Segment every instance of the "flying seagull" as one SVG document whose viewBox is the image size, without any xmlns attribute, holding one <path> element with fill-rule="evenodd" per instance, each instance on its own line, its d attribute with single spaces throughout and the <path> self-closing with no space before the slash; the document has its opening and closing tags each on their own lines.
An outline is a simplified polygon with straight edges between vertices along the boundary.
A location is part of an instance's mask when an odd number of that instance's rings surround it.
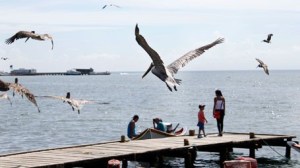
<svg viewBox="0 0 300 168">
<path fill-rule="evenodd" d="M 120 6 L 113 4 L 107 4 L 109 5 L 105 5 L 101 8 L 104 9 L 109 6 L 113 6 L 119 8 L 120 8 Z"/>
<path fill-rule="evenodd" d="M 9 58 L 5 57 L 1 57 L 2 60 L 7 60 Z"/>
<path fill-rule="evenodd" d="M 263 68 L 264 72 L 268 75 L 269 75 L 268 66 L 267 65 L 263 63 L 264 62 L 259 59 L 257 57 L 256 59 L 259 63 L 259 65 L 257 67 Z"/>
<path fill-rule="evenodd" d="M 2 93 L 4 94 L 0 94 L 0 99 L 7 99 L 10 103 L 12 106 L 12 101 L 11 100 L 7 94 L 8 93 Z"/>
<path fill-rule="evenodd" d="M 198 48 L 187 53 L 167 66 L 165 66 L 158 53 L 150 47 L 142 35 L 139 34 L 139 30 L 138 25 L 136 25 L 135 30 L 135 34 L 137 43 L 146 51 L 153 61 L 148 69 L 144 74 L 142 77 L 143 78 L 148 74 L 150 70 L 155 75 L 164 82 L 165 82 L 169 90 L 172 91 L 172 86 L 176 92 L 177 90 L 176 86 L 178 86 L 181 82 L 181 80 L 179 79 L 174 78 L 174 76 L 180 68 L 184 67 L 188 62 L 201 55 L 207 50 L 214 46 L 223 42 L 225 38 L 219 38 L 215 41 L 207 45 Z"/>
<path fill-rule="evenodd" d="M 102 103 L 94 101 L 78 99 L 72 99 L 70 96 L 70 92 L 67 92 L 67 93 L 66 97 L 60 96 L 35 96 L 37 97 L 41 97 L 52 98 L 56 99 L 63 100 L 63 102 L 67 102 L 72 108 L 73 111 L 75 111 L 75 108 L 78 112 L 79 115 L 80 113 L 81 108 L 82 110 L 83 105 L 88 104 L 110 104 L 105 102 L 103 103 Z"/>
<path fill-rule="evenodd" d="M 14 35 L 6 40 L 5 42 L 6 44 L 10 44 L 14 42 L 14 41 L 22 38 L 26 38 L 25 42 L 28 42 L 26 41 L 30 39 L 28 38 L 31 38 L 35 40 L 45 41 L 46 40 L 51 40 L 52 46 L 52 51 L 54 46 L 53 39 L 49 34 L 36 34 L 35 31 L 20 31 L 18 32 Z"/>
<path fill-rule="evenodd" d="M 0 91 L 6 91 L 11 90 L 13 91 L 13 95 L 14 97 L 15 93 L 17 93 L 21 95 L 23 97 L 25 94 L 25 97 L 37 107 L 39 113 L 40 111 L 40 110 L 35 99 L 35 97 L 28 89 L 24 87 L 20 84 L 18 82 L 18 78 L 15 78 L 15 83 L 11 83 L 3 82 L 4 81 L 0 80 Z"/>
<path fill-rule="evenodd" d="M 274 34 L 268 34 L 268 35 L 267 39 L 262 41 L 262 42 L 271 43 L 271 39 L 273 35 Z"/>
</svg>

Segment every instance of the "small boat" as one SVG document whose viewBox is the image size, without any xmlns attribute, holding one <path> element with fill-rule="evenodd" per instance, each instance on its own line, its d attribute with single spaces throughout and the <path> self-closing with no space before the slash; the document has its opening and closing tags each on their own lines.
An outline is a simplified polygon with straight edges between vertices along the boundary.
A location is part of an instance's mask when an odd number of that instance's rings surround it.
<svg viewBox="0 0 300 168">
<path fill-rule="evenodd" d="M 139 140 L 150 139 L 163 138 L 168 137 L 181 136 L 185 135 L 187 129 L 186 128 L 182 128 L 178 130 L 173 133 L 162 132 L 162 131 L 152 128 L 147 128 L 136 137 L 131 140 Z"/>
<path fill-rule="evenodd" d="M 294 145 L 297 145 L 297 143 L 292 141 L 287 141 L 287 144 L 292 148 L 298 152 L 300 152 L 300 147 Z"/>
<path fill-rule="evenodd" d="M 69 75 L 81 75 L 81 72 L 74 70 L 76 69 L 72 69 L 70 70 L 66 70 L 68 71 L 64 74 Z"/>
</svg>

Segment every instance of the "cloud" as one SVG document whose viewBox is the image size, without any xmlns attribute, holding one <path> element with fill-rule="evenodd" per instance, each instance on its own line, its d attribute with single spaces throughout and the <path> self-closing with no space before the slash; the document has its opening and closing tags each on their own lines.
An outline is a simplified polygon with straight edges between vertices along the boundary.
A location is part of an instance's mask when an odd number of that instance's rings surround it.
<svg viewBox="0 0 300 168">
<path fill-rule="evenodd" d="M 220 10 L 231 12 L 234 10 L 240 11 L 247 10 L 283 10 L 300 11 L 296 6 L 300 6 L 300 2 L 288 1 L 279 0 L 275 2 L 267 0 L 268 1 L 237 1 L 231 0 L 227 1 L 221 0 L 210 1 L 206 0 L 200 2 L 197 0 L 177 0 L 151 1 L 141 0 L 115 1 L 115 3 L 123 7 L 119 9 L 114 9 L 110 8 L 106 10 L 101 10 L 101 2 L 97 1 L 91 1 L 87 2 L 82 0 L 69 1 L 71 0 L 53 0 L 45 2 L 41 2 L 36 0 L 34 1 L 23 1 L 17 5 L 16 1 L 9 1 L 0 6 L 0 15 L 5 17 L 0 17 L 0 28 L 6 31 L 10 29 L 17 28 L 22 29 L 32 27 L 36 27 L 40 29 L 49 29 L 53 31 L 68 31 L 99 28 L 100 27 L 130 25 L 140 22 L 146 24 L 195 24 L 199 19 L 202 22 L 209 22 L 210 15 L 216 15 L 216 17 L 223 17 L 217 14 L 221 12 Z M 210 9 L 218 9 L 216 10 L 208 10 Z M 109 2 L 114 4 L 114 1 Z"/>
<path fill-rule="evenodd" d="M 122 1 L 112 0 L 103 1 L 93 0 L 87 2 L 83 0 L 53 0 L 49 1 L 27 0 L 11 1 L 1 1 L 0 10 L 0 15 L 5 17 L 0 17 L 0 39 L 4 40 L 20 30 L 34 30 L 40 33 L 48 33 L 54 36 L 55 47 L 53 51 L 49 51 L 49 42 L 30 41 L 24 44 L 22 39 L 9 46 L 3 43 L 0 47 L 0 54 L 12 56 L 15 67 L 34 67 L 40 71 L 49 71 L 54 70 L 64 71 L 68 68 L 81 67 L 103 68 L 107 70 L 143 70 L 149 66 L 151 59 L 135 42 L 133 33 L 135 24 L 139 23 L 142 33 L 152 46 L 162 57 L 167 65 L 190 50 L 210 42 L 219 37 L 224 37 L 226 42 L 208 51 L 202 56 L 185 67 L 184 70 L 251 69 L 255 57 L 264 57 L 267 63 L 273 56 L 278 62 L 271 62 L 272 67 L 280 67 L 280 55 L 299 55 L 299 42 L 285 33 L 296 34 L 299 26 L 295 21 L 299 18 L 300 2 L 288 0 L 267 1 L 205 0 L 166 0 L 162 1 L 154 0 L 126 0 Z M 276 34 L 273 45 L 262 45 L 261 41 L 270 30 Z M 122 8 L 109 8 L 102 10 L 102 4 L 118 4 Z M 290 61 L 294 65 L 296 61 Z"/>
</svg>

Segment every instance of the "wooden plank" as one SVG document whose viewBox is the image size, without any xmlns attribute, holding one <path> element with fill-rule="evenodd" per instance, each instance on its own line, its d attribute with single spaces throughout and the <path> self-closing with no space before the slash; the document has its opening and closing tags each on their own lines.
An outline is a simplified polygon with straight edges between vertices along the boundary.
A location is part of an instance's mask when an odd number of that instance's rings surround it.
<svg viewBox="0 0 300 168">
<path fill-rule="evenodd" d="M 214 149 L 219 149 L 237 147 L 253 148 L 255 144 L 260 144 L 261 141 L 265 141 L 270 143 L 273 145 L 284 145 L 286 139 L 290 140 L 296 136 L 261 134 L 255 134 L 255 138 L 249 139 L 249 133 L 224 133 L 222 137 L 217 136 L 214 132 L 214 134 L 208 134 L 207 137 L 199 139 L 195 136 L 188 136 L 172 137 L 157 139 L 142 140 L 130 141 L 122 143 L 117 141 L 84 145 L 80 145 L 78 146 L 43 150 L 4 155 L 0 155 L 0 167 L 16 167 L 19 165 L 30 167 L 44 167 L 56 165 L 62 165 L 66 163 L 76 163 L 84 161 L 86 162 L 94 160 L 100 161 L 104 159 L 119 157 L 126 157 L 131 156 L 131 158 L 147 158 L 145 153 L 160 152 L 167 154 L 167 152 L 184 151 L 193 146 L 201 151 L 205 150 L 210 151 L 221 151 Z M 188 146 L 184 146 L 184 139 L 186 139 L 190 142 Z"/>
</svg>

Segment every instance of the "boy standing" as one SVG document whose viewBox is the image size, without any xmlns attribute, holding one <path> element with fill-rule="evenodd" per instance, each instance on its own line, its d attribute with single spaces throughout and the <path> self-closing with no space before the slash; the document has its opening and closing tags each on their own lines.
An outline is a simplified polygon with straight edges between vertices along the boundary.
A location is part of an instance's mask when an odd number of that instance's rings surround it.
<svg viewBox="0 0 300 168">
<path fill-rule="evenodd" d="M 200 103 L 199 107 L 200 111 L 198 113 L 198 122 L 197 126 L 199 127 L 198 136 L 198 138 L 202 138 L 201 133 L 200 135 L 201 131 L 203 132 L 203 136 L 206 137 L 204 127 L 205 121 L 206 123 L 208 122 L 205 117 L 204 112 L 205 105 L 201 105 Z"/>
</svg>

